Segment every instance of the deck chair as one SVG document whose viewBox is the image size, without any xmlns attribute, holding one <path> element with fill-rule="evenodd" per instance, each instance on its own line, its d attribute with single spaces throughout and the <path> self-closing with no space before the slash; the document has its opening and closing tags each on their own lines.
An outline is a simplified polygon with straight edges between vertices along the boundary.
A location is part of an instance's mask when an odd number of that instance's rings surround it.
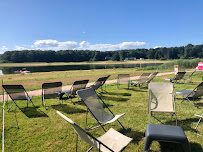
<svg viewBox="0 0 203 152">
<path fill-rule="evenodd" d="M 190 80 L 188 81 L 192 83 L 192 75 L 197 71 L 195 70 L 185 78 L 183 78 L 183 82 L 185 83 L 185 81 L 189 79 Z"/>
<path fill-rule="evenodd" d="M 151 82 L 156 76 L 159 72 L 153 72 L 148 78 L 146 82 L 146 84 Z"/>
<path fill-rule="evenodd" d="M 117 86 L 119 90 L 120 89 L 119 85 L 122 84 L 127 84 L 129 90 L 130 80 L 130 75 L 128 74 L 118 74 L 117 82 Z"/>
<path fill-rule="evenodd" d="M 131 81 L 131 85 L 138 86 L 139 88 L 147 83 L 148 79 L 148 78 L 151 73 L 142 73 L 138 79 L 136 80 L 138 81 Z M 155 77 L 155 76 L 154 75 L 154 77 Z"/>
<path fill-rule="evenodd" d="M 57 114 L 61 116 L 64 119 L 70 124 L 71 124 L 77 134 L 78 135 L 86 142 L 91 146 L 88 151 L 89 151 L 93 148 L 96 148 L 100 150 L 98 151 L 107 152 L 116 152 L 123 151 L 126 147 L 133 139 L 126 136 L 118 132 L 112 128 L 111 128 L 103 135 L 97 138 L 94 137 L 88 132 L 82 128 L 70 119 L 58 111 L 57 110 Z M 78 140 L 76 138 L 76 152 L 77 152 L 77 142 Z"/>
<path fill-rule="evenodd" d="M 35 106 L 32 101 L 32 97 L 34 97 L 29 95 L 28 94 L 22 85 L 2 85 L 2 86 L 5 91 L 9 96 L 13 102 L 12 105 L 8 108 L 7 112 L 9 112 L 9 111 L 12 107 L 14 103 L 23 113 L 24 112 L 25 112 L 26 108 L 27 108 L 29 103 L 32 103 L 34 107 L 35 107 Z M 17 104 L 17 103 L 15 102 L 19 100 L 26 100 L 27 102 L 27 104 L 23 111 L 20 108 Z"/>
<path fill-rule="evenodd" d="M 203 82 L 202 82 L 193 90 L 185 90 L 177 91 L 175 95 L 175 97 L 178 95 L 182 95 L 184 98 L 181 103 L 185 100 L 185 99 L 196 107 L 198 108 L 198 106 L 191 101 L 190 98 L 192 98 L 194 100 L 202 97 L 203 95 Z"/>
<path fill-rule="evenodd" d="M 100 88 L 101 88 L 101 92 L 104 92 L 103 88 L 101 87 L 105 84 L 106 80 L 112 75 L 109 75 L 105 77 L 101 77 L 98 79 L 97 80 L 94 84 L 89 87 L 91 87 L 95 90 L 99 89 Z"/>
<path fill-rule="evenodd" d="M 66 90 L 61 92 L 61 96 L 63 96 L 64 92 L 66 94 L 68 99 L 70 99 L 71 102 L 75 105 L 75 104 L 72 100 L 73 96 L 74 98 L 76 94 L 76 91 L 81 89 L 85 89 L 87 84 L 89 81 L 90 80 L 78 80 L 80 81 L 75 81 L 72 86 L 70 90 Z"/>
<path fill-rule="evenodd" d="M 197 124 L 195 128 L 195 132 L 196 131 L 199 124 L 201 120 L 202 118 L 203 120 L 203 114 L 201 115 L 194 115 L 198 117 L 199 117 L 198 123 Z"/>
<path fill-rule="evenodd" d="M 175 105 L 175 100 L 174 95 L 173 84 L 171 83 L 151 82 L 153 83 L 149 83 L 148 89 L 149 89 L 148 105 L 149 115 L 149 125 L 150 123 L 150 116 L 154 116 L 156 118 L 154 115 L 157 114 L 164 113 L 166 114 L 169 113 L 173 115 L 171 116 L 175 115 L 176 123 L 177 126 L 177 119 Z"/>
<path fill-rule="evenodd" d="M 62 99 L 62 96 L 57 94 L 57 92 L 61 92 L 62 90 L 62 82 L 52 82 L 48 83 L 43 83 L 42 86 L 42 106 L 44 103 L 45 110 L 47 110 L 46 108 L 45 99 L 47 99 L 58 98 L 59 100 L 59 104 L 61 104 L 60 100 Z"/>
<path fill-rule="evenodd" d="M 173 83 L 173 82 L 177 83 L 178 81 L 181 82 L 182 81 L 184 76 L 186 72 L 178 72 L 175 76 L 174 78 L 165 79 L 165 81 L 168 81 Z"/>
<path fill-rule="evenodd" d="M 97 123 L 100 125 L 86 129 L 89 130 L 99 127 L 102 127 L 104 131 L 106 131 L 103 126 L 107 124 L 111 123 L 117 120 L 121 126 L 125 129 L 118 119 L 124 115 L 125 113 L 118 115 L 114 115 L 113 113 L 103 101 L 100 97 L 100 99 L 103 103 L 103 105 L 102 104 L 100 103 L 98 95 L 97 95 L 95 90 L 92 88 L 85 88 L 87 89 L 78 90 L 77 92 L 78 96 L 79 96 L 86 106 L 87 107 L 86 120 L 86 127 L 87 125 L 87 114 L 89 111 L 93 118 L 97 120 Z M 109 111 L 112 114 L 107 113 L 104 109 L 103 106 L 104 105 Z"/>
</svg>

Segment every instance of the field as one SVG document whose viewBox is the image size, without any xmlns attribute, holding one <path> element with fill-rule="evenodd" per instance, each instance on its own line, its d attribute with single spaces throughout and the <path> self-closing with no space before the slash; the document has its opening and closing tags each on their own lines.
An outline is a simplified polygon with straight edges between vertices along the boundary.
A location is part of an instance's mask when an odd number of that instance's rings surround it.
<svg viewBox="0 0 203 152">
<path fill-rule="evenodd" d="M 66 151 L 70 152 L 75 151 L 75 146 L 76 136 L 72 127 L 59 116 L 56 114 L 56 110 L 60 111 L 79 125 L 85 129 L 86 108 L 82 102 L 79 102 L 74 105 L 68 100 L 64 101 L 62 108 L 58 103 L 58 99 L 47 99 L 46 102 L 49 110 L 45 110 L 41 101 L 41 96 L 38 96 L 33 99 L 36 109 L 31 105 L 24 113 L 18 109 L 12 109 L 9 113 L 5 113 L 5 151 L 27 151 L 31 152 L 38 151 Z M 148 120 L 148 91 L 147 87 L 141 89 L 131 86 L 128 91 L 124 85 L 122 89 L 118 90 L 116 84 L 108 84 L 106 88 L 107 93 L 103 93 L 101 97 L 111 110 L 116 114 L 126 113 L 120 120 L 126 129 L 124 131 L 117 122 L 105 126 L 106 131 L 112 127 L 112 128 L 134 139 L 124 151 L 131 152 L 142 151 L 145 139 L 144 134 Z M 62 81 L 64 85 L 71 84 L 77 79 L 84 79 L 89 78 L 93 82 L 100 76 L 104 76 L 111 74 L 111 79 L 115 79 L 118 73 L 130 73 L 132 76 L 139 75 L 144 71 L 137 71 L 134 69 L 112 69 L 108 70 L 91 70 L 73 71 L 59 72 L 35 73 L 27 75 L 7 75 L 1 77 L 5 83 L 19 83 L 25 85 L 27 90 L 40 89 L 42 82 L 49 81 Z M 182 127 L 189 140 L 192 152 L 198 152 L 203 151 L 203 124 L 201 121 L 197 133 L 193 132 L 198 119 L 194 114 L 203 114 L 203 100 L 195 101 L 196 104 L 201 107 L 199 109 L 195 108 L 192 104 L 186 101 L 181 104 L 182 98 L 181 96 L 177 96 L 176 103 L 176 108 L 178 120 L 178 125 Z M 172 151 L 182 152 L 182 147 L 178 144 L 165 143 L 161 147 L 158 142 L 154 142 L 151 146 L 151 151 L 163 151 L 165 152 Z M 202 72 L 196 72 L 193 77 L 193 83 L 178 84 L 174 84 L 174 92 L 185 89 L 193 89 L 201 80 Z M 175 125 L 175 121 L 169 116 L 159 116 L 159 118 L 163 124 Z M 90 146 L 79 138 L 78 151 L 86 151 Z M 101 127 L 91 131 L 90 131 L 96 138 L 104 133 Z M 165 78 L 173 77 L 173 75 L 169 75 L 165 76 L 154 78 L 154 82 L 163 82 Z M 96 121 L 88 114 L 88 122 L 89 126 L 93 125 Z M 152 118 L 151 123 L 160 124 L 160 122 Z M 19 106 L 21 107 L 25 107 L 25 103 L 20 101 Z M 5 107 L 10 106 L 12 102 L 10 100 Z M 79 101 L 79 98 L 74 98 L 73 101 Z M 95 148 L 91 151 L 97 151 Z"/>
</svg>

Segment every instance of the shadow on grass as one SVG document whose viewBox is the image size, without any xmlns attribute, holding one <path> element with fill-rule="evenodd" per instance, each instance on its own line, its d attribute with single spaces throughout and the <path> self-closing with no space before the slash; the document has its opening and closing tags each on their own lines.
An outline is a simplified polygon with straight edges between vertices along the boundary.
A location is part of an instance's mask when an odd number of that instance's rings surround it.
<svg viewBox="0 0 203 152">
<path fill-rule="evenodd" d="M 121 93 L 117 92 L 119 93 L 113 92 L 109 92 L 106 94 L 110 95 L 114 95 L 127 96 L 131 96 L 131 94 L 129 93 Z"/>
<path fill-rule="evenodd" d="M 47 115 L 42 111 L 40 109 L 36 109 L 39 107 L 30 107 L 26 108 L 26 109 L 23 113 L 29 118 L 45 117 L 48 117 L 48 115 Z"/>
<path fill-rule="evenodd" d="M 126 102 L 130 99 L 126 98 L 118 97 L 107 96 L 103 96 L 103 99 L 108 100 L 116 101 L 121 102 Z"/>
<path fill-rule="evenodd" d="M 60 111 L 64 111 L 62 112 L 69 114 L 78 113 L 82 113 L 86 112 L 86 110 L 80 109 L 73 106 L 74 107 L 69 106 L 66 104 L 62 104 L 60 105 L 52 105 L 51 107 L 56 110 Z"/>
<path fill-rule="evenodd" d="M 144 139 L 144 133 L 142 132 L 134 131 L 133 132 L 131 128 L 126 128 L 126 130 L 122 129 L 118 131 L 125 135 L 131 138 L 133 138 L 132 142 L 136 144 L 138 144 L 140 140 L 141 141 L 143 137 Z"/>
</svg>

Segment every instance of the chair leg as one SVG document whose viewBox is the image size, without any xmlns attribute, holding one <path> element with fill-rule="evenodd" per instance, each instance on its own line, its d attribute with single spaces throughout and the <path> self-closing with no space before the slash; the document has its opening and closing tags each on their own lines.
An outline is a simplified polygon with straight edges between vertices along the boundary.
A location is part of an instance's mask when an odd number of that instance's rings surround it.
<svg viewBox="0 0 203 152">
<path fill-rule="evenodd" d="M 119 120 L 117 120 L 124 130 L 126 130 Z"/>
<path fill-rule="evenodd" d="M 202 118 L 200 118 L 195 128 L 195 132 L 197 128 Z"/>
<path fill-rule="evenodd" d="M 187 98 L 186 98 L 188 102 L 189 102 L 195 106 L 197 108 L 199 108 L 197 105 L 192 102 Z"/>
<path fill-rule="evenodd" d="M 144 145 L 143 151 L 147 151 L 146 150 L 148 151 L 150 147 L 153 140 L 149 138 L 146 137 Z"/>
<path fill-rule="evenodd" d="M 9 108 L 8 108 L 7 112 L 9 112 L 9 111 L 12 107 L 15 102 L 15 100 Z"/>
</svg>

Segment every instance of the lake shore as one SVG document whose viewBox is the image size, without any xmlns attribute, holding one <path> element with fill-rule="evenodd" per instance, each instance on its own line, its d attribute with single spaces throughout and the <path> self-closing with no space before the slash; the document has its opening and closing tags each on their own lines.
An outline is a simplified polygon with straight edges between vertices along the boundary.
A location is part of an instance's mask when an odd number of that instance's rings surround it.
<svg viewBox="0 0 203 152">
<path fill-rule="evenodd" d="M 21 63 L 0 63 L 0 67 L 26 67 L 31 66 L 29 67 L 38 66 L 53 66 L 70 65 L 81 65 L 98 64 L 137 64 L 154 63 L 160 63 L 171 62 L 169 61 L 152 60 L 137 60 L 135 61 L 103 61 L 87 62 L 57 62 L 47 63 L 43 62 Z"/>
</svg>

